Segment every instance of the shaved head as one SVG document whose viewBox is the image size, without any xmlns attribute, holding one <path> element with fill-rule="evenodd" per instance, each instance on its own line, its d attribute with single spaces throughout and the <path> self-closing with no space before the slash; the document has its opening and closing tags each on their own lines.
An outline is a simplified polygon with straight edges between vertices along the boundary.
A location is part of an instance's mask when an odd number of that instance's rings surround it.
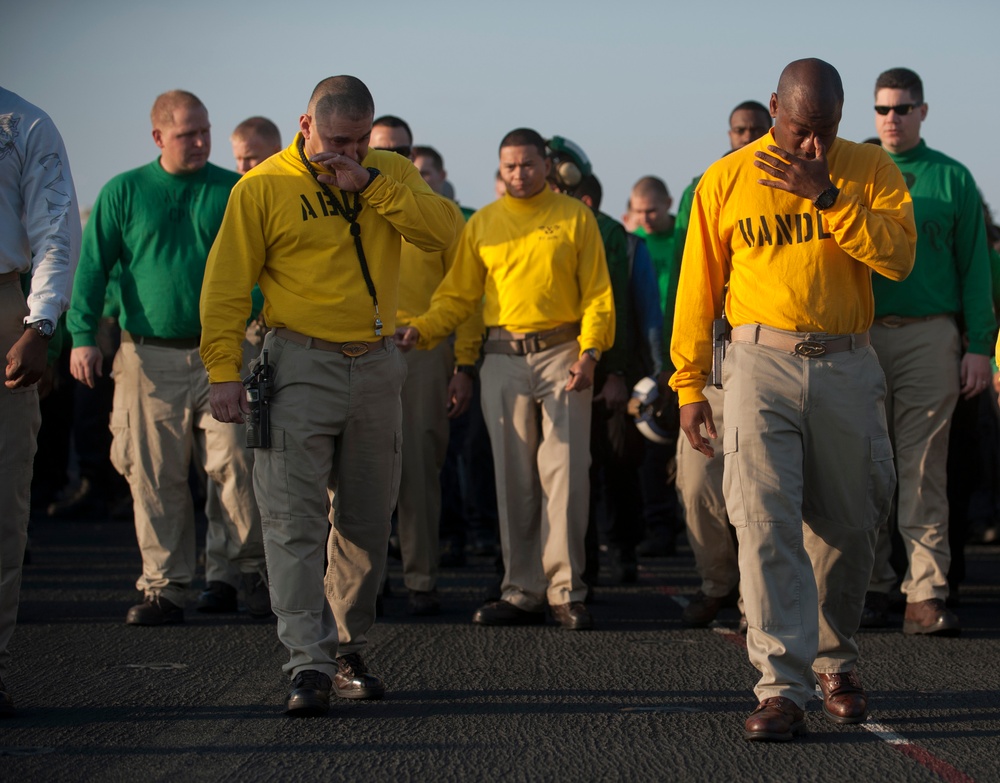
<svg viewBox="0 0 1000 783">
<path fill-rule="evenodd" d="M 307 113 L 311 116 L 336 114 L 347 119 L 360 120 L 374 115 L 374 102 L 370 92 L 364 83 L 355 77 L 347 75 L 327 77 L 315 87 L 309 102 Z"/>
<path fill-rule="evenodd" d="M 840 106 L 844 100 L 844 91 L 839 73 L 832 65 L 816 58 L 810 58 L 795 61 L 787 65 L 780 76 L 776 92 L 779 103 L 790 103 L 795 104 L 804 99 L 810 104 L 830 110 Z"/>
<path fill-rule="evenodd" d="M 206 109 L 198 97 L 191 93 L 183 90 L 172 90 L 159 95 L 155 100 L 151 112 L 151 121 L 153 129 L 162 129 L 174 125 L 174 112 L 178 109 Z"/>
</svg>

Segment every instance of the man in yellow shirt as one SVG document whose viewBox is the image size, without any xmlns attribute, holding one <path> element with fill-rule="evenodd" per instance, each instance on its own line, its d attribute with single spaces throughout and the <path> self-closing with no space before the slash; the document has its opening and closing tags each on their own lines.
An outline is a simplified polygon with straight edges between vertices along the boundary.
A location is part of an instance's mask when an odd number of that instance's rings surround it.
<svg viewBox="0 0 1000 783">
<path fill-rule="evenodd" d="M 390 339 L 395 327 L 401 237 L 428 251 L 442 250 L 452 242 L 459 225 L 450 206 L 428 188 L 409 161 L 391 152 L 368 151 L 375 104 L 366 86 L 353 76 L 325 78 L 315 89 L 291 146 L 252 169 L 236 184 L 207 265 L 201 304 L 203 330 L 201 353 L 211 381 L 210 400 L 214 416 L 221 421 L 242 421 L 248 407 L 240 381 L 241 347 L 254 282 L 264 295 L 264 319 L 272 328 L 265 339 L 259 369 L 267 362 L 270 381 L 268 448 L 258 448 L 254 466 L 254 484 L 261 512 L 273 610 L 278 619 L 278 636 L 291 655 L 285 667 L 293 680 L 285 711 L 296 716 L 325 714 L 332 689 L 339 698 L 379 699 L 385 690 L 381 680 L 368 672 L 360 654 L 375 616 L 375 602 L 385 562 L 390 517 L 398 491 L 402 440 L 400 398 L 406 364 Z M 330 517 L 329 492 L 335 495 L 335 513 Z M 324 585 L 324 549 L 330 562 Z"/>
<path fill-rule="evenodd" d="M 436 615 L 440 610 L 440 599 L 436 587 L 439 569 L 439 528 L 441 512 L 440 473 L 447 453 L 449 432 L 448 419 L 465 412 L 472 395 L 472 379 L 482 340 L 481 309 L 477 309 L 459 329 L 455 345 L 445 339 L 433 340 L 427 347 L 405 353 L 407 376 L 402 390 L 403 434 L 402 471 L 396 513 L 404 582 L 408 592 L 408 613 L 418 616 Z M 396 317 L 399 325 L 406 325 L 411 318 L 427 310 L 433 293 L 453 264 L 459 237 L 459 233 L 445 250 L 425 251 L 404 239 L 401 250 L 399 300 Z M 370 145 L 372 149 L 392 150 L 413 161 L 412 135 L 408 124 L 399 118 L 388 115 L 374 120 Z M 460 225 L 465 223 L 458 206 L 451 199 L 445 199 Z M 440 195 L 440 191 L 428 183 Z"/>
<path fill-rule="evenodd" d="M 745 723 L 746 740 L 785 741 L 805 732 L 804 707 L 818 683 L 824 694 L 824 715 L 835 723 L 858 723 L 867 716 L 867 698 L 855 670 L 859 651 L 854 641 L 874 556 L 877 528 L 889 512 L 895 481 L 884 407 L 885 381 L 867 334 L 874 315 L 871 272 L 899 281 L 912 269 L 916 239 L 912 203 L 899 170 L 879 147 L 837 139 L 844 96 L 839 73 L 828 63 L 811 58 L 787 65 L 769 102 L 775 124 L 771 133 L 714 163 L 696 189 L 679 283 L 671 352 L 676 371 L 670 382 L 679 395 L 681 427 L 693 447 L 711 457 L 716 430 L 703 390 L 712 362 L 712 321 L 725 312 L 732 327 L 732 343 L 724 362 L 724 489 L 729 517 L 738 534 L 741 586 L 749 628 L 747 642 L 749 658 L 762 675 L 755 689 L 760 704 Z"/>
<path fill-rule="evenodd" d="M 488 602 L 474 614 L 473 622 L 487 626 L 543 623 L 546 599 L 559 625 L 572 630 L 590 628 L 593 622 L 583 602 L 588 591 L 582 579 L 589 502 L 590 422 L 594 372 L 602 353 L 614 342 L 614 311 L 611 287 L 600 233 L 592 211 L 577 200 L 549 190 L 546 181 L 550 168 L 544 139 L 534 130 L 522 128 L 509 132 L 500 145 L 500 171 L 507 189 L 503 197 L 473 214 L 463 232 L 454 266 L 434 294 L 430 309 L 399 333 L 401 345 L 410 346 L 447 335 L 471 313 L 484 294 L 484 322 L 488 328 L 482 371 L 482 405 L 494 455 L 501 540 L 505 569 L 501 600 Z"/>
</svg>

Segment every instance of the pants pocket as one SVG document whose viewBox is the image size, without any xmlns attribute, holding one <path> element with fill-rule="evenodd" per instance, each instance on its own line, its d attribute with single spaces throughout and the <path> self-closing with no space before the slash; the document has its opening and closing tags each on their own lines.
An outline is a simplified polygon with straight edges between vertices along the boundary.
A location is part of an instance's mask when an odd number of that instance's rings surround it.
<svg viewBox="0 0 1000 783">
<path fill-rule="evenodd" d="M 889 515 L 896 484 L 896 475 L 893 462 L 893 450 L 888 434 L 871 438 L 870 445 L 871 458 L 863 529 L 871 529 L 884 523 Z"/>
<path fill-rule="evenodd" d="M 110 456 L 111 463 L 117 472 L 127 479 L 130 477 L 134 463 L 134 457 L 129 415 L 128 410 L 113 410 L 110 420 L 110 428 L 112 435 L 112 440 Z"/>
<path fill-rule="evenodd" d="M 723 476 L 723 490 L 726 501 L 727 508 L 732 507 L 729 516 L 730 523 L 737 528 L 746 527 L 747 521 L 743 499 L 743 490 L 739 458 L 739 427 L 725 427 L 723 433 L 724 471 Z M 741 502 L 730 502 L 729 498 L 738 499 Z"/>
</svg>

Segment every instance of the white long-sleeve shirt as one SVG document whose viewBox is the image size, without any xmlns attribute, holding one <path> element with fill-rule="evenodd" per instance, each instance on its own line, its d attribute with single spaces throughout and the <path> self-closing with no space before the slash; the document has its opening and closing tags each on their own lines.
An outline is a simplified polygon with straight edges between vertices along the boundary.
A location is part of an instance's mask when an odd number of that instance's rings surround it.
<svg viewBox="0 0 1000 783">
<path fill-rule="evenodd" d="M 45 112 L 13 93 L 0 87 L 0 274 L 12 272 L 31 273 L 32 279 L 27 303 L 30 310 L 27 322 L 46 320 L 56 322 L 69 305 L 73 279 L 80 252 L 81 232 L 79 208 L 64 143 L 55 125 Z"/>
</svg>

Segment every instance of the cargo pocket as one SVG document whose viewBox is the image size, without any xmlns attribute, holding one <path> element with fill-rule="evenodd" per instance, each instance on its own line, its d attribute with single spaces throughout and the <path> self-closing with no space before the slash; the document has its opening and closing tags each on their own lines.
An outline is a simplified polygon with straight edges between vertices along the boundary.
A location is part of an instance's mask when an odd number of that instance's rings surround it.
<svg viewBox="0 0 1000 783">
<path fill-rule="evenodd" d="M 743 499 L 743 491 L 739 458 L 739 428 L 726 426 L 723 431 L 723 441 L 724 463 L 723 486 L 724 496 L 727 500 L 727 510 L 732 505 L 729 515 L 730 524 L 735 527 L 746 527 L 747 521 Z M 739 498 L 741 502 L 730 504 L 728 498 Z"/>
<path fill-rule="evenodd" d="M 113 410 L 110 419 L 110 430 L 112 434 L 112 441 L 110 455 L 110 460 L 113 466 L 124 478 L 129 479 L 134 463 L 134 455 L 128 410 Z"/>
<path fill-rule="evenodd" d="M 871 462 L 868 482 L 867 501 L 864 517 L 864 529 L 870 529 L 882 524 L 886 521 L 889 515 L 896 484 L 896 476 L 893 461 L 893 449 L 888 434 L 872 438 L 870 442 L 870 454 Z"/>
<path fill-rule="evenodd" d="M 271 520 L 290 520 L 293 514 L 289 501 L 296 493 L 290 489 L 284 429 L 270 426 L 270 448 L 254 450 L 254 463 L 253 472 L 255 495 L 265 529 Z"/>
</svg>

